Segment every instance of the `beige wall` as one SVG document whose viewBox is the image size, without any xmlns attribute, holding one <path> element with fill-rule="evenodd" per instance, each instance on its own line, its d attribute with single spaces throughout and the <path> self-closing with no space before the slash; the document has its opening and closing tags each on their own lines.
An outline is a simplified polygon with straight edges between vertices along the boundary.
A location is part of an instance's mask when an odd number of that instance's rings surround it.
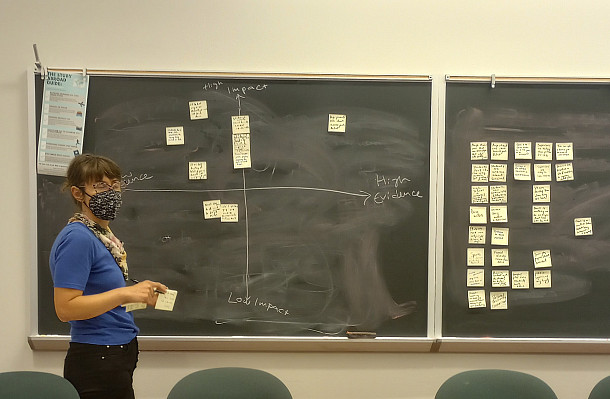
<svg viewBox="0 0 610 399">
<path fill-rule="evenodd" d="M 0 0 L 0 104 L 2 127 L 0 157 L 4 171 L 1 175 L 0 280 L 1 287 L 0 328 L 3 349 L 0 353 L 0 370 L 29 369 L 61 373 L 63 352 L 32 352 L 25 341 L 30 331 L 31 266 L 32 240 L 28 185 L 28 150 L 26 70 L 34 65 L 32 44 L 37 42 L 43 63 L 48 66 L 118 69 L 231 71 L 236 72 L 305 72 L 375 74 L 430 74 L 441 83 L 445 74 L 485 74 L 539 76 L 610 76 L 610 47 L 607 42 L 610 2 L 598 0 L 533 1 L 529 0 L 463 1 L 414 1 L 410 0 L 340 1 L 212 1 L 110 0 L 99 2 L 84 0 L 40 1 Z M 286 382 L 296 398 L 431 398 L 444 379 L 461 370 L 482 367 L 502 367 L 530 372 L 546 380 L 562 399 L 585 398 L 595 382 L 610 373 L 610 355 L 413 354 L 253 353 L 162 353 L 144 352 L 141 356 L 135 384 L 139 398 L 164 399 L 174 382 L 195 369 L 228 365 L 257 367 L 273 372 Z"/>
</svg>

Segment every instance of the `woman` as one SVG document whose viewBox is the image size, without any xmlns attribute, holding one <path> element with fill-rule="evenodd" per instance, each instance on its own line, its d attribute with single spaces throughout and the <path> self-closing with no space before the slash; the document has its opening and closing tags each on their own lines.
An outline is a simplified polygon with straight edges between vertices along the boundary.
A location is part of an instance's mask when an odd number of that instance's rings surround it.
<svg viewBox="0 0 610 399">
<path fill-rule="evenodd" d="M 50 254 L 50 266 L 54 284 L 54 301 L 56 313 L 60 320 L 71 324 L 71 340 L 64 366 L 64 375 L 77 389 L 81 398 L 125 399 L 134 397 L 132 379 L 138 358 L 138 346 L 136 337 L 139 331 L 134 322 L 133 315 L 120 305 L 136 302 L 154 306 L 159 292 L 165 292 L 168 288 L 159 282 L 144 281 L 132 286 L 125 286 L 128 278 L 126 256 L 122 242 L 115 237 L 109 227 L 109 222 L 114 219 L 121 204 L 121 171 L 117 164 L 106 157 L 89 154 L 75 156 L 68 168 L 65 188 L 69 189 L 78 209 L 56 238 Z"/>
</svg>

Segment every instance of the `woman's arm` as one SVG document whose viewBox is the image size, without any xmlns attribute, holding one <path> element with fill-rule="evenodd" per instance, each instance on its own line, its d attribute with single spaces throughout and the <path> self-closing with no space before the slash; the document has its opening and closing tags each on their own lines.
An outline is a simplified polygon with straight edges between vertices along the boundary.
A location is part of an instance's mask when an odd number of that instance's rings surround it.
<svg viewBox="0 0 610 399">
<path fill-rule="evenodd" d="M 160 283 L 147 280 L 139 283 L 133 286 L 117 288 L 103 293 L 92 295 L 83 295 L 83 291 L 75 289 L 54 287 L 54 301 L 56 313 L 59 319 L 64 322 L 75 320 L 83 320 L 92 318 L 100 315 L 120 305 L 133 302 L 144 303 L 151 306 L 155 306 L 158 296 L 155 292 L 156 289 L 164 293 L 167 289 L 166 286 Z"/>
</svg>

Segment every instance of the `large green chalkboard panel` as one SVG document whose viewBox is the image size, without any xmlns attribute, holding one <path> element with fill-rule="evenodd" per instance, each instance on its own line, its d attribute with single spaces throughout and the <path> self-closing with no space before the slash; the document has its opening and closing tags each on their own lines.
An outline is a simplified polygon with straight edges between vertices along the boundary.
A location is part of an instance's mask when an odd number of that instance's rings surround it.
<svg viewBox="0 0 610 399">
<path fill-rule="evenodd" d="M 446 337 L 514 337 L 585 338 L 608 337 L 610 333 L 610 214 L 610 88 L 607 84 L 504 84 L 492 89 L 489 84 L 448 82 L 446 100 L 445 200 L 444 208 L 443 313 L 442 335 Z M 508 168 L 506 182 L 472 183 L 472 166 L 476 164 L 505 164 Z M 487 211 L 486 238 L 485 243 L 469 244 L 470 206 L 484 206 Z M 473 204 L 471 188 L 475 186 L 507 185 L 507 198 L 506 204 L 491 203 Z M 498 270 L 528 272 L 529 289 L 492 286 L 492 273 Z M 508 160 L 481 159 L 471 160 L 471 145 L 474 141 L 486 143 L 489 153 L 493 142 L 508 143 Z M 575 236 L 575 218 L 592 218 L 593 235 Z M 484 248 L 484 266 L 467 266 L 467 248 Z M 484 287 L 467 287 L 467 269 L 484 269 Z M 509 228 L 509 245 L 494 245 L 491 241 L 492 227 Z M 539 268 L 534 267 L 533 251 L 550 250 L 552 267 Z M 549 205 L 550 223 L 533 223 L 533 205 Z M 469 308 L 468 292 L 472 290 L 485 290 L 486 307 Z M 534 288 L 534 273 L 541 270 L 551 271 L 551 288 Z M 509 266 L 492 266 L 492 249 L 508 248 Z M 534 204 L 533 185 L 550 185 L 550 200 Z M 507 208 L 507 222 L 490 222 L 490 207 L 504 204 Z M 531 180 L 514 180 L 514 168 L 516 163 L 530 163 Z M 551 160 L 536 159 L 536 143 L 553 143 L 553 152 Z M 515 143 L 531 143 L 532 160 L 515 159 Z M 536 181 L 534 173 L 536 165 L 551 164 L 552 181 Z M 557 143 L 573 143 L 573 160 L 558 159 L 556 153 Z M 507 309 L 492 309 L 490 294 L 496 292 L 507 292 Z M 572 164 L 573 180 L 558 181 L 556 170 L 557 164 Z"/>
<path fill-rule="evenodd" d="M 263 77 L 200 77 L 194 78 L 91 76 L 85 128 L 84 151 L 107 155 L 119 163 L 125 175 L 124 204 L 118 218 L 112 224 L 113 230 L 126 244 L 131 278 L 161 281 L 179 292 L 174 312 L 144 310 L 134 313 L 142 335 L 239 336 L 344 336 L 347 330 L 374 331 L 383 336 L 427 336 L 428 256 L 430 182 L 430 82 L 404 79 Z M 69 329 L 55 318 L 52 302 L 52 285 L 48 270 L 48 254 L 54 238 L 73 211 L 68 194 L 60 192 L 61 177 L 38 175 L 39 334 L 64 334 Z M 249 115 L 252 167 L 243 170 L 233 168 L 231 115 Z M 203 217 L 203 200 L 239 205 L 239 222 L 227 223 Z M 347 116 L 346 133 L 328 133 L 329 113 Z M 189 101 L 207 101 L 208 119 L 190 120 Z M 188 162 L 207 162 L 207 180 L 189 180 Z M 184 145 L 166 145 L 166 127 L 184 127 Z M 43 85 L 37 77 L 38 110 Z"/>
</svg>

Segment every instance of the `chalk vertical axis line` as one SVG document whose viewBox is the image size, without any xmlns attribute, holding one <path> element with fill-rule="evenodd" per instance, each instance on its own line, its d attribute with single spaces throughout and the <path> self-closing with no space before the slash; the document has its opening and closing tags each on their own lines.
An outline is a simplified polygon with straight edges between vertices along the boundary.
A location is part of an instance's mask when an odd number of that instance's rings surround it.
<svg viewBox="0 0 610 399">
<path fill-rule="evenodd" d="M 244 204 L 245 216 L 246 250 L 246 271 L 245 275 L 246 289 L 246 296 L 249 297 L 249 230 L 248 217 L 247 196 L 245 175 L 245 171 L 246 170 L 242 169 L 243 185 Z"/>
</svg>

